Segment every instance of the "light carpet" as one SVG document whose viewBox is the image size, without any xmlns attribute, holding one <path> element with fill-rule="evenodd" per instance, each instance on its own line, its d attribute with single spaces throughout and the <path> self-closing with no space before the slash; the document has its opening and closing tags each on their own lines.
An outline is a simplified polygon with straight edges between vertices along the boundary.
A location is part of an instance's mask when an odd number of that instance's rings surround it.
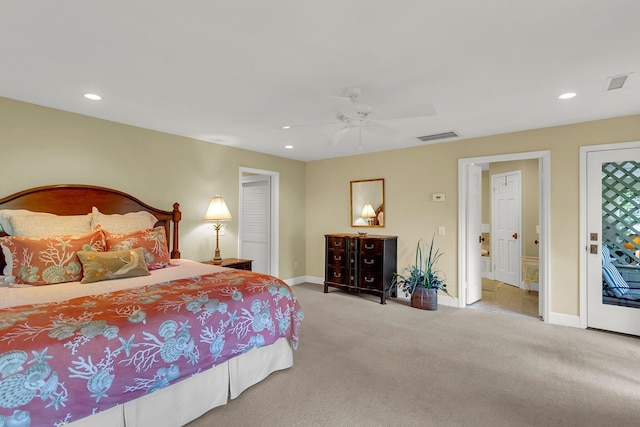
<svg viewBox="0 0 640 427">
<path fill-rule="evenodd" d="M 193 427 L 217 426 L 636 426 L 640 424 L 640 339 L 606 332 L 549 325 L 532 318 L 510 316 L 478 310 L 460 309 L 443 306 L 432 312 L 411 308 L 406 301 L 389 299 L 387 305 L 380 305 L 377 297 L 350 294 L 335 289 L 323 295 L 321 285 L 303 284 L 293 288 L 306 314 L 301 326 L 299 349 L 294 352 L 294 367 L 273 374 L 224 406 L 214 409 L 189 425 Z"/>
</svg>

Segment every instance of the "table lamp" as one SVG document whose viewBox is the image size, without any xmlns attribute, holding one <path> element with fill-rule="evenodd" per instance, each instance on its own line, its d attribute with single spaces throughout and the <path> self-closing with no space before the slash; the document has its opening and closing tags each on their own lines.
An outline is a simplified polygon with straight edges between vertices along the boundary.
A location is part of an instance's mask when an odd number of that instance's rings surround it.
<svg viewBox="0 0 640 427">
<path fill-rule="evenodd" d="M 216 246 L 213 261 L 214 264 L 221 264 L 222 260 L 219 248 L 219 231 L 222 225 L 219 221 L 228 221 L 232 219 L 231 215 L 223 198 L 217 195 L 211 199 L 211 201 L 205 216 L 203 220 L 210 221 L 217 221 L 213 227 L 216 232 Z"/>
<path fill-rule="evenodd" d="M 365 203 L 364 207 L 363 207 L 361 216 L 366 219 L 368 224 L 371 225 L 371 223 L 376 216 L 376 214 L 371 203 Z"/>
</svg>

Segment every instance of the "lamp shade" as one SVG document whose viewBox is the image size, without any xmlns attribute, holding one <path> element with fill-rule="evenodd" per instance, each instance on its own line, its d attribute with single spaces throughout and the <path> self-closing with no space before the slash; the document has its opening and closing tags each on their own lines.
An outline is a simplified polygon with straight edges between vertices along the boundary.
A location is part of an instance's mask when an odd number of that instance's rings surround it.
<svg viewBox="0 0 640 427">
<path fill-rule="evenodd" d="M 227 221 L 232 219 L 232 217 L 225 202 L 223 198 L 219 196 L 214 196 L 211 201 L 205 216 L 204 219 L 206 220 Z"/>
<path fill-rule="evenodd" d="M 366 203 L 363 208 L 362 211 L 362 217 L 365 218 L 373 218 L 376 216 L 375 211 L 371 203 Z"/>
</svg>

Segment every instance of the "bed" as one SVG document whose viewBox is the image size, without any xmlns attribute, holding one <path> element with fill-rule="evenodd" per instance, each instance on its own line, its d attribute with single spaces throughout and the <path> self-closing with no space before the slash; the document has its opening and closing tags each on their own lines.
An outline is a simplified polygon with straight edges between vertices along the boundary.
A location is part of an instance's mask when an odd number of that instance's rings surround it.
<svg viewBox="0 0 640 427">
<path fill-rule="evenodd" d="M 0 266 L 7 277 L 0 288 L 0 425 L 25 426 L 181 426 L 235 397 L 275 371 L 291 367 L 303 314 L 291 288 L 275 277 L 180 259 L 178 225 L 182 215 L 177 202 L 170 211 L 154 208 L 125 193 L 103 187 L 80 185 L 57 185 L 31 189 L 0 199 L 0 237 L 2 248 Z M 57 234 L 72 227 L 73 232 Z M 89 232 L 83 233 L 88 220 Z"/>
</svg>

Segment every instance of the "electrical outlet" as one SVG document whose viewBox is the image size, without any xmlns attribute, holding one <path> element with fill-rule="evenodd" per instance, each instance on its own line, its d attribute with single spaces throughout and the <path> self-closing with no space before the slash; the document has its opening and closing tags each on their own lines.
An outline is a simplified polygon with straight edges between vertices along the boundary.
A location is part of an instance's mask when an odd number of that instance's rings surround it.
<svg viewBox="0 0 640 427">
<path fill-rule="evenodd" d="M 445 226 L 439 226 L 438 229 L 438 235 L 444 236 L 445 234 Z"/>
<path fill-rule="evenodd" d="M 225 236 L 226 234 L 226 225 L 222 224 L 219 231 L 219 236 Z"/>
</svg>

